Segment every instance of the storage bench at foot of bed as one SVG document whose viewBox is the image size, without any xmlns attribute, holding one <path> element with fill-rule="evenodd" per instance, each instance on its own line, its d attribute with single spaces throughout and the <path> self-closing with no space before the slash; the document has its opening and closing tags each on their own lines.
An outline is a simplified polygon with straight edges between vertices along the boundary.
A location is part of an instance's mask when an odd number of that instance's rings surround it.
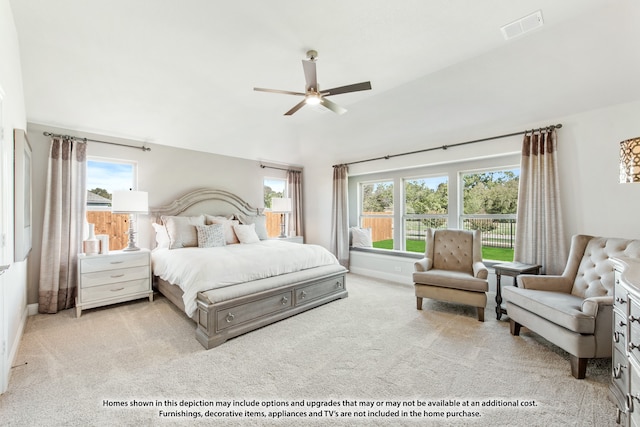
<svg viewBox="0 0 640 427">
<path fill-rule="evenodd" d="M 315 277 L 308 271 L 304 271 L 204 292 L 198 294 L 196 320 L 198 325 L 196 333 L 197 340 L 207 349 L 215 347 L 234 337 L 286 318 L 334 300 L 347 297 L 345 277 L 347 270 L 337 266 L 326 266 L 313 269 Z"/>
</svg>

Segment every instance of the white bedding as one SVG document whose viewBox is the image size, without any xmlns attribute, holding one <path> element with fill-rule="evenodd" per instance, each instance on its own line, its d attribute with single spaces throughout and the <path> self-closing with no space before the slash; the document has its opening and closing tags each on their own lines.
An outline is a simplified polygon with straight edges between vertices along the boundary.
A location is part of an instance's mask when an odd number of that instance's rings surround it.
<svg viewBox="0 0 640 427">
<path fill-rule="evenodd" d="M 184 293 L 183 298 L 186 314 L 192 317 L 196 310 L 196 297 L 198 292 L 294 272 L 325 265 L 338 264 L 336 257 L 321 246 L 295 243 L 277 240 L 263 240 L 258 243 L 248 244 L 236 244 L 219 247 L 207 248 L 155 249 L 152 254 L 153 273 L 169 283 L 178 284 Z"/>
</svg>

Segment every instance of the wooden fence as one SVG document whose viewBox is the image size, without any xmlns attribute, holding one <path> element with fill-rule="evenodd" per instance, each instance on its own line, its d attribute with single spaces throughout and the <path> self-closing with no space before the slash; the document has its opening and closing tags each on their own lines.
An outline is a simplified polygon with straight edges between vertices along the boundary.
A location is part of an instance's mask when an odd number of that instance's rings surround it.
<svg viewBox="0 0 640 427">
<path fill-rule="evenodd" d="M 129 214 L 115 214 L 109 211 L 87 211 L 87 221 L 91 224 L 95 224 L 95 234 L 105 234 L 109 235 L 109 250 L 120 250 L 124 248 L 128 245 L 128 234 L 127 234 L 129 227 Z"/>
<path fill-rule="evenodd" d="M 381 217 L 377 218 L 373 217 L 362 217 L 362 228 L 371 228 L 372 232 L 372 241 L 375 242 L 385 240 L 393 239 L 393 219 L 388 217 Z M 387 213 L 367 212 L 362 215 L 388 215 Z"/>
</svg>

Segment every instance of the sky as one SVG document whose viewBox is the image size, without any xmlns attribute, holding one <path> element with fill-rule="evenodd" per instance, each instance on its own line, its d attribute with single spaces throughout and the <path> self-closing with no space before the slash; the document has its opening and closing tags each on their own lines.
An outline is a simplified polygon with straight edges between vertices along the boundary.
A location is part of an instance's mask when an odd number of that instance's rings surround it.
<svg viewBox="0 0 640 427">
<path fill-rule="evenodd" d="M 87 162 L 87 189 L 91 190 L 95 188 L 105 188 L 110 194 L 115 190 L 126 190 L 135 188 L 134 178 L 135 176 L 135 165 L 132 163 L 123 163 L 89 160 Z"/>
</svg>

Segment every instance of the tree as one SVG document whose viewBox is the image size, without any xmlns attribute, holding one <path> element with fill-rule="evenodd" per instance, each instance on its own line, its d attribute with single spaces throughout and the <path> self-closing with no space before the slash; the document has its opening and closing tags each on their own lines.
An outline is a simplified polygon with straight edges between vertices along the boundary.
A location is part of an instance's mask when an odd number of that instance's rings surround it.
<svg viewBox="0 0 640 427">
<path fill-rule="evenodd" d="M 272 204 L 272 198 L 280 198 L 284 197 L 283 192 L 279 192 L 275 191 L 269 186 L 265 185 L 264 188 L 264 204 L 265 208 L 271 208 Z"/>
<path fill-rule="evenodd" d="M 375 184 L 371 184 L 363 185 L 363 212 L 383 212 L 393 210 L 393 183 L 377 183 Z"/>
<path fill-rule="evenodd" d="M 88 191 L 90 191 L 90 192 L 110 200 L 112 199 L 112 195 L 106 189 L 100 188 L 96 188 Z"/>
</svg>

